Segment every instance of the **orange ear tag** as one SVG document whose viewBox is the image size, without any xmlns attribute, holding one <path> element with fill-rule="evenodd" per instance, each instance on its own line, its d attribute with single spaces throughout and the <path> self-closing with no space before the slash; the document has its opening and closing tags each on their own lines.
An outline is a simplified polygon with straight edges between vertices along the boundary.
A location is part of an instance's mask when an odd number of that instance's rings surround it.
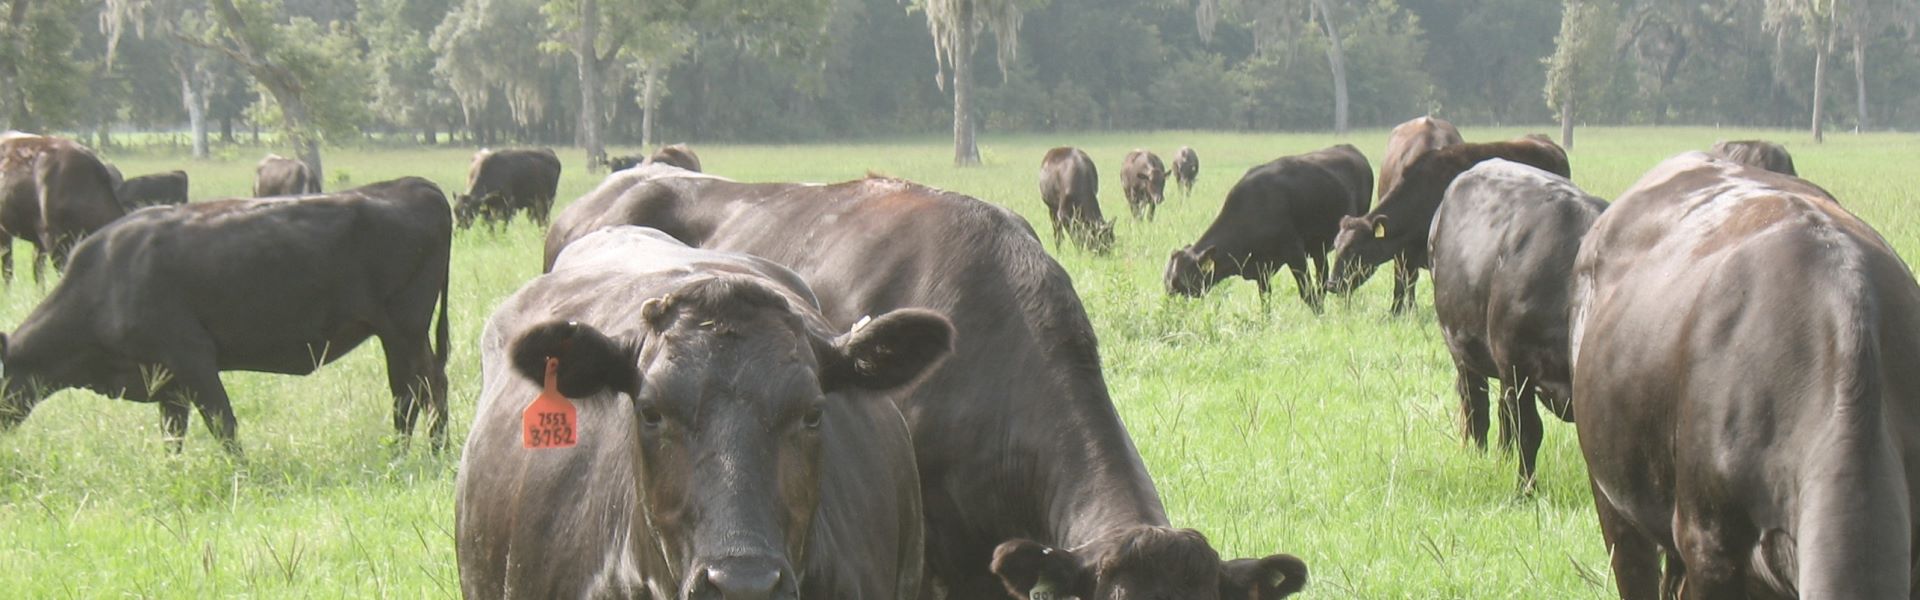
<svg viewBox="0 0 1920 600">
<path fill-rule="evenodd" d="M 547 358 L 543 391 L 523 411 L 523 447 L 530 449 L 572 448 L 577 442 L 577 411 L 575 406 L 557 390 L 557 380 L 558 358 Z"/>
</svg>

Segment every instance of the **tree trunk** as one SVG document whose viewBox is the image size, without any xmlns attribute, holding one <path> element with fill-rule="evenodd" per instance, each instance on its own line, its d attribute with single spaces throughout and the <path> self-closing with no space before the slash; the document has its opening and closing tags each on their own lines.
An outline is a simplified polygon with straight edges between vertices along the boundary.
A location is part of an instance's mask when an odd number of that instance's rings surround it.
<svg viewBox="0 0 1920 600">
<path fill-rule="evenodd" d="M 581 0 L 579 6 L 580 29 L 577 34 L 574 52 L 578 69 L 581 101 L 580 114 L 580 142 L 587 152 L 589 165 L 599 164 L 605 159 L 605 151 L 600 132 L 601 111 L 599 104 L 601 66 L 597 50 L 598 14 L 597 0 Z"/>
<path fill-rule="evenodd" d="M 192 157 L 196 159 L 204 159 L 208 157 L 208 133 L 206 115 L 206 105 L 203 99 L 202 91 L 195 86 L 195 61 L 190 58 L 178 55 L 189 51 L 181 49 L 177 51 L 173 61 L 181 86 L 181 99 L 188 114 L 192 141 Z"/>
<path fill-rule="evenodd" d="M 1335 101 L 1334 129 L 1337 135 L 1346 135 L 1349 125 L 1349 99 L 1346 70 L 1344 64 L 1344 47 L 1325 0 L 1314 0 L 1314 5 L 1319 15 L 1329 42 L 1327 54 L 1333 77 Z"/>
<path fill-rule="evenodd" d="M 274 98 L 286 122 L 285 130 L 295 148 L 299 159 L 307 165 L 315 181 L 325 181 L 317 131 L 300 90 L 300 83 L 292 72 L 269 61 L 247 36 L 244 18 L 231 0 L 212 0 L 212 5 L 228 29 L 227 36 L 237 47 L 237 53 L 243 65 Z"/>
<path fill-rule="evenodd" d="M 642 98 L 642 117 L 640 137 L 642 151 L 652 148 L 657 106 L 657 89 L 660 70 L 656 61 L 649 61 L 645 71 Z"/>
<path fill-rule="evenodd" d="M 1566 150 L 1571 151 L 1574 146 L 1574 122 L 1575 100 L 1568 98 L 1562 102 L 1560 111 L 1561 123 L 1561 146 Z"/>
<path fill-rule="evenodd" d="M 26 128 L 25 119 L 14 121 L 24 109 L 24 100 L 20 91 L 18 66 L 11 61 L 0 62 L 0 94 L 0 130 Z M 9 52 L 14 56 L 21 56 L 25 54 L 23 44 L 24 25 L 32 0 L 12 0 L 4 38 L 0 42 L 11 46 Z"/>
<path fill-rule="evenodd" d="M 229 115 L 221 117 L 221 139 L 224 144 L 234 144 L 233 125 L 233 117 Z"/>
<path fill-rule="evenodd" d="M 1863 34 L 1857 33 L 1853 37 L 1853 52 L 1855 60 L 1855 68 L 1857 112 L 1855 132 L 1859 133 L 1868 130 L 1868 106 L 1866 82 L 1865 46 Z"/>
<path fill-rule="evenodd" d="M 1827 56 L 1832 45 L 1831 41 L 1832 35 L 1830 31 L 1822 32 L 1820 39 L 1815 42 L 1815 70 L 1813 88 L 1811 129 L 1813 138 L 1816 143 L 1824 142 L 1823 119 L 1824 90 L 1827 71 Z"/>
<path fill-rule="evenodd" d="M 959 24 L 954 51 L 950 57 L 953 69 L 955 166 L 963 167 L 979 165 L 981 161 L 976 143 L 973 119 L 972 92 L 973 83 L 972 64 L 975 42 L 973 1 L 960 2 Z"/>
<path fill-rule="evenodd" d="M 425 145 L 432 146 L 438 144 L 438 134 L 436 125 L 431 118 L 426 120 L 424 131 L 424 137 Z"/>
</svg>

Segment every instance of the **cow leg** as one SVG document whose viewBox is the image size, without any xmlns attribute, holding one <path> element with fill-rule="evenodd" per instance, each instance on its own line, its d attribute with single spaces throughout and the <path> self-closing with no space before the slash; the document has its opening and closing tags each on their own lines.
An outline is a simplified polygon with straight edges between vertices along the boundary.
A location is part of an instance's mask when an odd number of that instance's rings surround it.
<svg viewBox="0 0 1920 600">
<path fill-rule="evenodd" d="M 446 443 L 446 379 L 433 357 L 425 330 L 416 335 L 393 335 L 380 337 L 386 355 L 390 389 L 394 397 L 393 421 L 396 433 L 400 436 L 403 448 L 409 443 L 421 412 L 426 410 L 430 419 L 429 432 L 435 453 L 443 450 Z"/>
<path fill-rule="evenodd" d="M 1519 444 L 1519 468 L 1520 486 L 1523 491 L 1531 491 L 1534 482 L 1537 454 L 1543 438 L 1543 427 L 1537 402 L 1537 387 L 1528 382 L 1522 381 L 1512 384 L 1504 383 L 1518 380 L 1516 376 L 1509 374 L 1503 379 L 1503 406 L 1501 411 L 1503 420 L 1502 445 L 1508 447 L 1517 433 Z"/>
<path fill-rule="evenodd" d="M 43 285 L 44 281 L 44 275 L 47 259 L 47 248 L 36 244 L 33 262 L 33 274 L 36 285 Z"/>
<path fill-rule="evenodd" d="M 1603 539 L 1611 556 L 1611 564 L 1619 596 L 1624 600 L 1653 600 L 1658 598 L 1663 585 L 1658 550 L 1654 543 L 1643 535 L 1622 515 L 1613 509 L 1597 485 L 1593 485 L 1593 495 Z M 1669 563 L 1679 562 L 1670 558 Z"/>
<path fill-rule="evenodd" d="M 170 398 L 161 398 L 162 402 L 190 403 L 197 408 L 207 428 L 231 455 L 238 457 L 242 455 L 242 450 L 237 438 L 237 423 L 227 394 L 219 378 L 217 369 L 209 366 L 176 369 Z"/>
<path fill-rule="evenodd" d="M 1456 389 L 1460 402 L 1460 411 L 1462 418 L 1461 433 L 1463 442 L 1471 441 L 1481 450 L 1485 451 L 1489 426 L 1488 407 L 1488 383 L 1486 378 L 1474 372 L 1456 360 Z"/>
<path fill-rule="evenodd" d="M 158 402 L 161 414 L 164 433 L 164 440 L 169 452 L 173 454 L 179 454 L 183 448 L 183 444 L 187 431 L 189 414 L 192 406 L 175 397 L 170 396 Z"/>
<path fill-rule="evenodd" d="M 1395 284 L 1393 294 L 1392 314 L 1397 315 L 1404 314 L 1414 308 L 1415 300 L 1415 286 L 1419 277 L 1418 268 L 1410 265 L 1402 258 L 1395 261 Z"/>
<path fill-rule="evenodd" d="M 1316 287 L 1311 280 L 1311 276 L 1308 270 L 1308 262 L 1303 252 L 1296 251 L 1286 263 L 1296 283 L 1299 295 L 1315 315 L 1322 314 L 1323 310 L 1320 296 Z"/>
</svg>

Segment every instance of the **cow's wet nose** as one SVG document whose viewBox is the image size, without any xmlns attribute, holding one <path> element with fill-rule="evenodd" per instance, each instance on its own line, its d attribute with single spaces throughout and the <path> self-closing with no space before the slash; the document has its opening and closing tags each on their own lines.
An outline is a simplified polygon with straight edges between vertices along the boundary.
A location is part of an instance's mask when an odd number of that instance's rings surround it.
<svg viewBox="0 0 1920 600">
<path fill-rule="evenodd" d="M 783 568 L 774 561 L 754 559 L 717 561 L 704 568 L 698 576 L 701 580 L 696 587 L 696 597 L 707 597 L 728 600 L 772 600 L 792 597 L 787 574 Z"/>
</svg>

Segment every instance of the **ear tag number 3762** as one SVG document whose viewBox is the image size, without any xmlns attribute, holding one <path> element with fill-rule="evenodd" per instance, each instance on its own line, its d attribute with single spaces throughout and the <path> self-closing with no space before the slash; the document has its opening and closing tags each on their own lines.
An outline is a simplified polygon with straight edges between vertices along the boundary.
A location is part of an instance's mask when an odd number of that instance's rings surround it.
<svg viewBox="0 0 1920 600">
<path fill-rule="evenodd" d="M 547 358 L 542 392 L 527 407 L 523 413 L 523 447 L 530 449 L 572 448 L 577 442 L 577 411 L 575 406 L 557 390 L 557 380 L 558 358 Z"/>
</svg>

